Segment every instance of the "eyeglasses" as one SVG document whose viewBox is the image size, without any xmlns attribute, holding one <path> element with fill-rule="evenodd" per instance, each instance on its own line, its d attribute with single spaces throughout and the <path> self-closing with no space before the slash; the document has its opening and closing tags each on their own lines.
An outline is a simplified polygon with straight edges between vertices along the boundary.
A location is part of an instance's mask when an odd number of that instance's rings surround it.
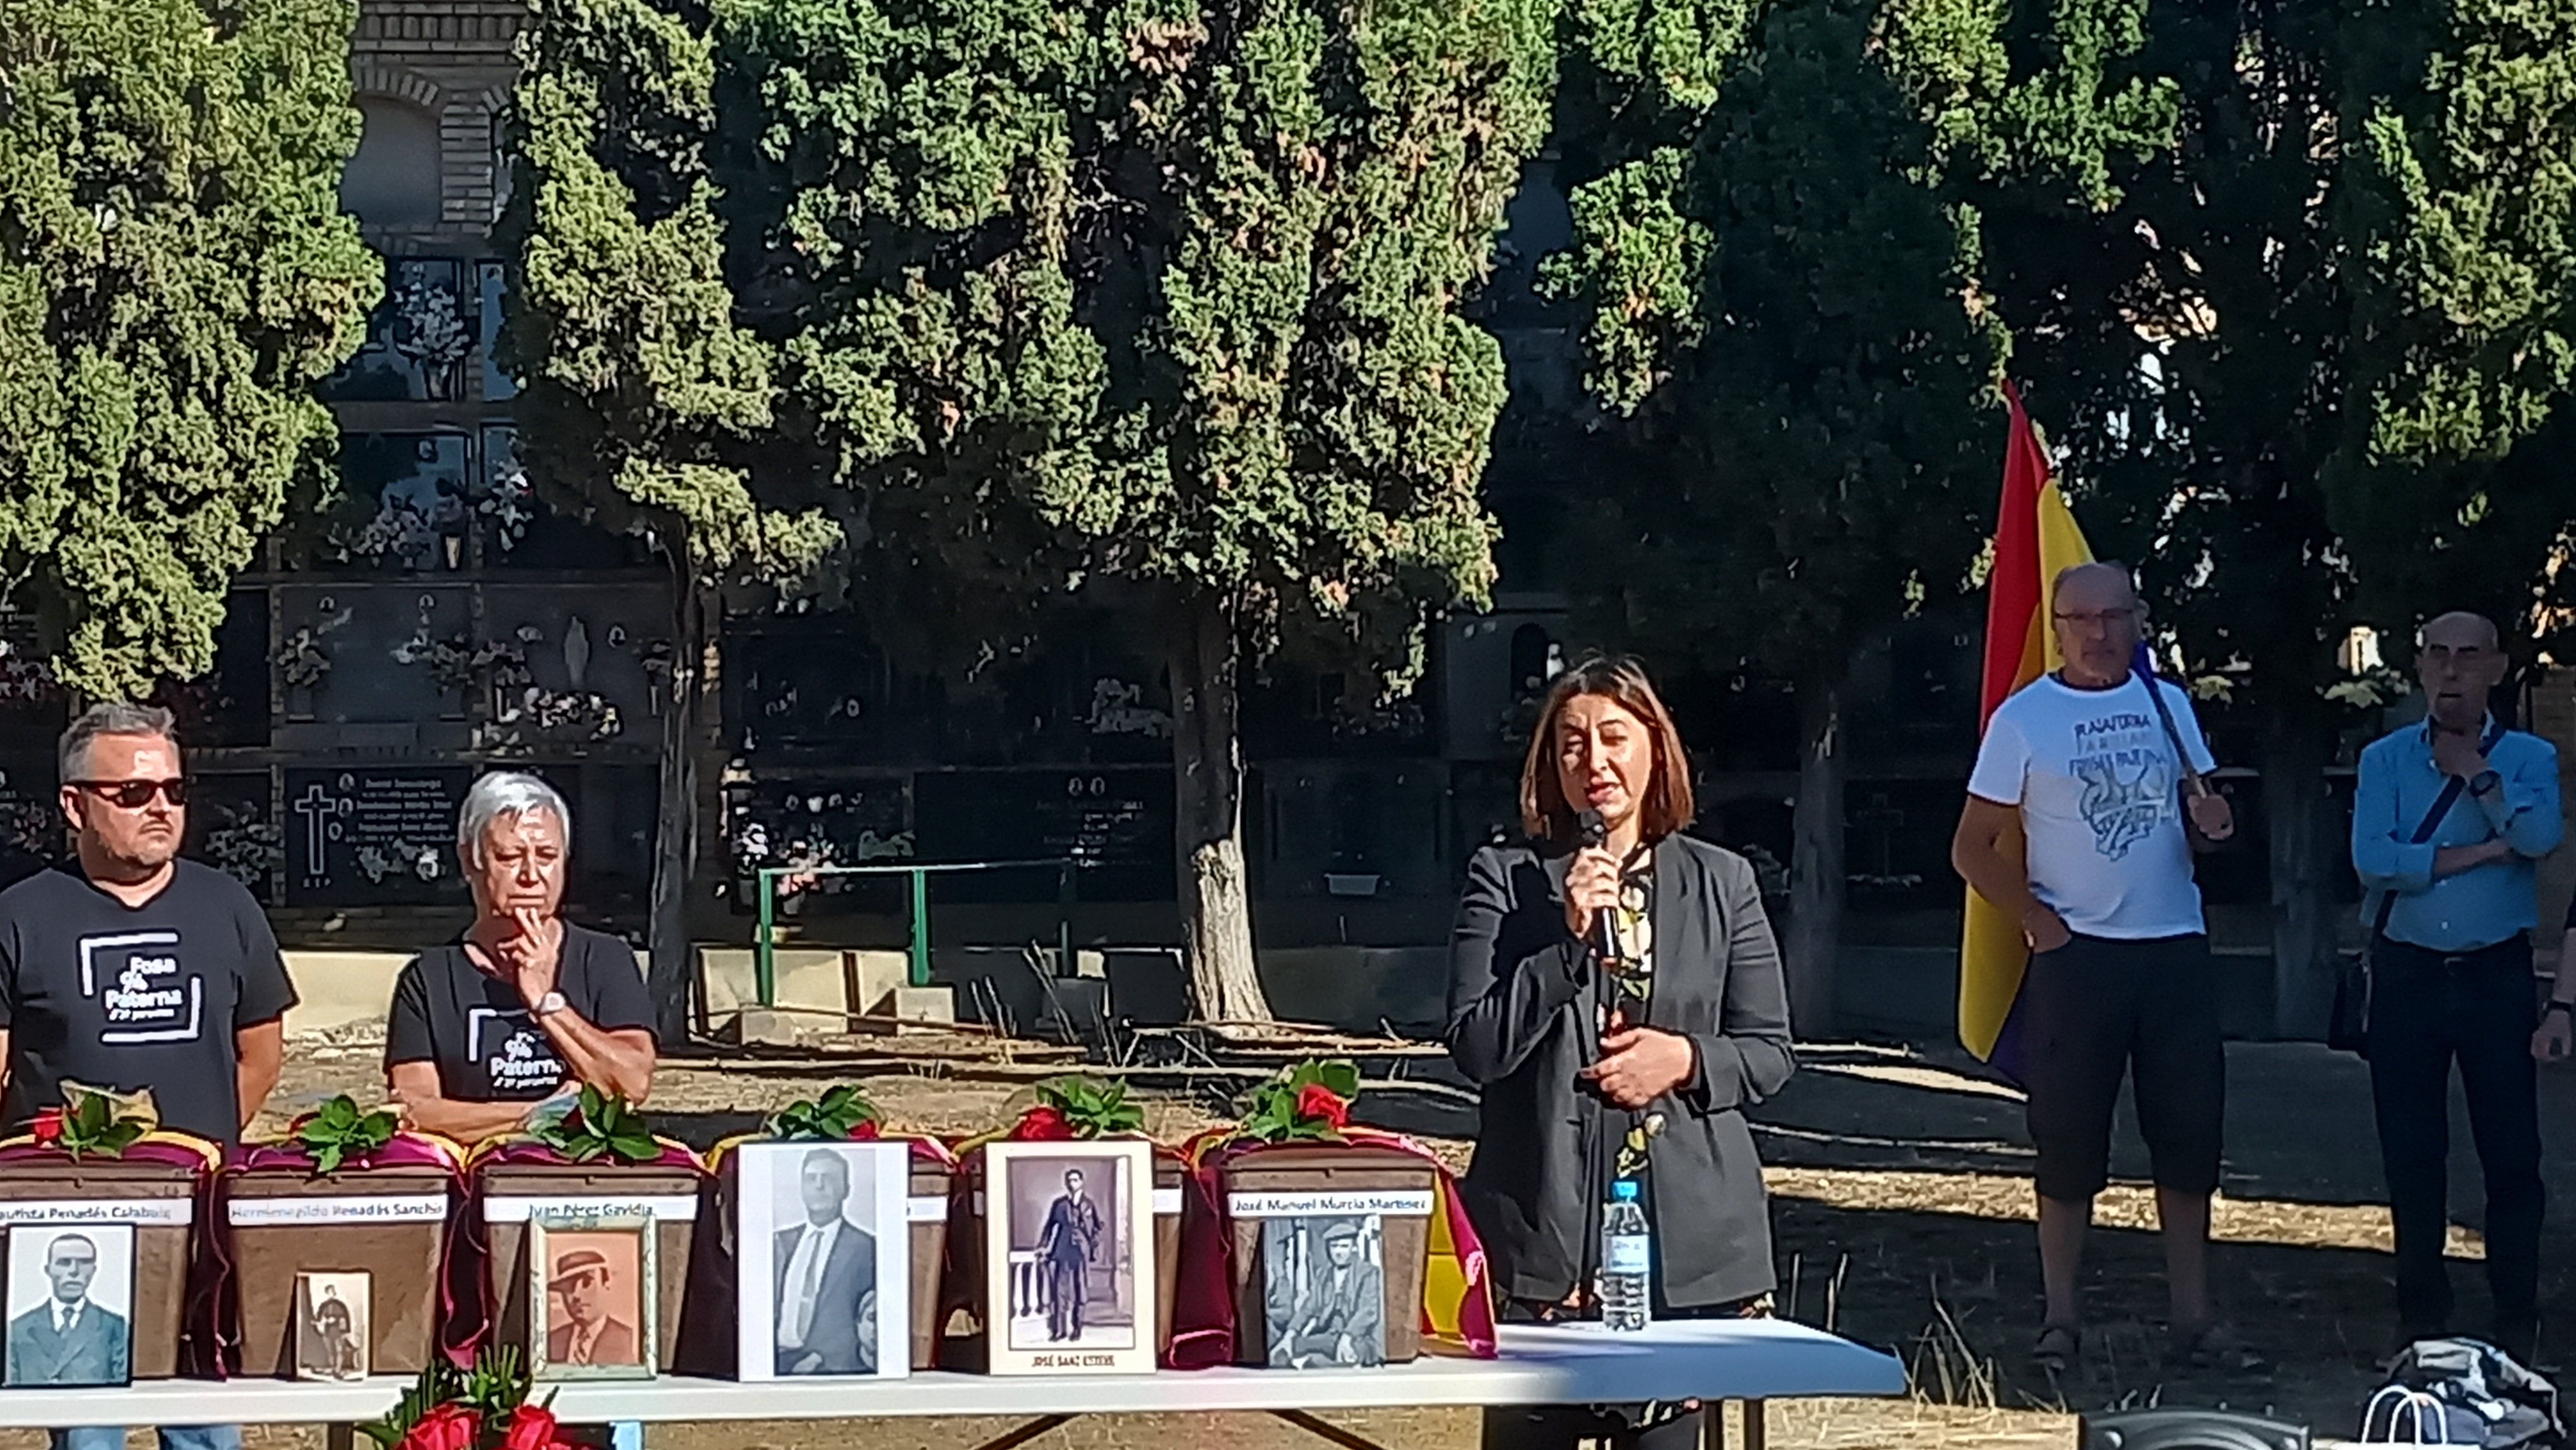
<svg viewBox="0 0 2576 1450">
<path fill-rule="evenodd" d="M 2078 628 L 2113 628 L 2137 618 L 2138 610 L 2132 608 L 2093 612 L 2055 612 L 2052 617 L 2060 624 Z"/>
<path fill-rule="evenodd" d="M 76 788 L 87 791 L 122 809 L 139 810 L 151 804 L 156 795 L 165 798 L 172 807 L 184 807 L 189 793 L 188 783 L 183 777 L 162 780 L 78 781 L 70 783 Z"/>
</svg>

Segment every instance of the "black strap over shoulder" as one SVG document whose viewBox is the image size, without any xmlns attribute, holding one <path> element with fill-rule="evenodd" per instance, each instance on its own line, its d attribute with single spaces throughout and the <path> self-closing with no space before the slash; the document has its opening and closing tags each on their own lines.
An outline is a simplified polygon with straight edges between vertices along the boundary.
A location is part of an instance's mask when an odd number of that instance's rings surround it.
<svg viewBox="0 0 2576 1450">
<path fill-rule="evenodd" d="M 2450 776 L 2412 835 L 2410 844 L 2421 845 L 2432 837 L 2465 790 L 2466 782 L 2460 777 Z M 2373 926 L 2373 939 L 2385 932 L 2393 911 L 2396 891 L 2383 891 Z M 2481 754 L 2490 754 L 2501 739 L 2505 731 L 2500 723 L 2491 723 L 2481 747 Z"/>
</svg>

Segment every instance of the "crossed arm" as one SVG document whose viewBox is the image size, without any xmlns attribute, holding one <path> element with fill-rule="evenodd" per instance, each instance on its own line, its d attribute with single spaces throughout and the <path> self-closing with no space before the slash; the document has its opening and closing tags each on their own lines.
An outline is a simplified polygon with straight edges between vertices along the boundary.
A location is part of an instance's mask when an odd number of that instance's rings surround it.
<svg viewBox="0 0 2576 1450">
<path fill-rule="evenodd" d="M 575 1084 L 590 1084 L 639 1104 L 649 1095 L 657 1054 L 651 1034 L 640 1029 L 602 1029 L 568 1008 L 539 1019 L 570 1070 Z M 541 1104 L 521 1101 L 479 1102 L 445 1096 L 436 1063 L 424 1060 L 392 1063 L 387 1070 L 389 1088 L 410 1126 L 470 1144 L 520 1130 Z"/>
</svg>

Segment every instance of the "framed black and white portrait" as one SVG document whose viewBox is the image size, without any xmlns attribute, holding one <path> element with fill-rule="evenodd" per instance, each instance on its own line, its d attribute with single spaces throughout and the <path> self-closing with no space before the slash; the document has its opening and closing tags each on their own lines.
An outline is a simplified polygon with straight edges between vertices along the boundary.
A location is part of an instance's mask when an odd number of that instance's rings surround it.
<svg viewBox="0 0 2576 1450">
<path fill-rule="evenodd" d="M 835 1376 L 902 1376 L 910 1371 L 909 1148 L 896 1142 L 775 1143 L 749 1143 L 736 1150 L 739 1374 L 746 1381 Z"/>
<path fill-rule="evenodd" d="M 1151 1146 L 1143 1142 L 1035 1141 L 991 1144 L 984 1149 L 989 1367 L 993 1373 L 1138 1373 L 1153 1371 L 1157 1361 Z"/>
<path fill-rule="evenodd" d="M 1270 1217 L 1261 1221 L 1267 1363 L 1276 1369 L 1365 1368 L 1384 1364 L 1386 1355 L 1383 1221 L 1375 1215 Z"/>
<path fill-rule="evenodd" d="M 130 1383 L 135 1259 L 134 1228 L 126 1224 L 18 1225 L 7 1230 L 5 1300 L 7 1321 L 4 1364 L 0 1364 L 0 1381 L 10 1386 L 115 1386 Z"/>
<path fill-rule="evenodd" d="M 297 1273 L 294 1373 L 297 1380 L 358 1381 L 369 1376 L 372 1323 L 372 1277 L 364 1271 Z"/>
</svg>

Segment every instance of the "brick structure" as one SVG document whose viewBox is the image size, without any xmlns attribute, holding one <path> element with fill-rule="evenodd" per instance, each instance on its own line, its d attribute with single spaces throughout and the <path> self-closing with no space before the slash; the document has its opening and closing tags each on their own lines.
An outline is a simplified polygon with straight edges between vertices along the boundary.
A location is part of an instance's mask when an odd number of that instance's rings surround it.
<svg viewBox="0 0 2576 1450">
<path fill-rule="evenodd" d="M 507 178 L 498 174 L 498 129 L 515 69 L 513 44 L 527 13 L 525 6 L 490 0 L 370 0 L 363 6 L 352 46 L 352 76 L 360 103 L 407 105 L 426 112 L 435 120 L 439 144 L 440 238 L 480 242 L 494 216 Z"/>
</svg>

